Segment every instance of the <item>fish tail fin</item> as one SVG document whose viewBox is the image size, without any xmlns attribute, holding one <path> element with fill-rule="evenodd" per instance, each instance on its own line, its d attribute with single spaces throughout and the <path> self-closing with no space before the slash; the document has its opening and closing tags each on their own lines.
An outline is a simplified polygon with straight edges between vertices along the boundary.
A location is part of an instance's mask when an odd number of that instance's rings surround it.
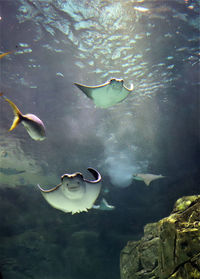
<svg viewBox="0 0 200 279">
<path fill-rule="evenodd" d="M 19 117 L 17 114 L 14 118 L 13 122 L 9 130 L 10 131 L 11 131 L 16 128 L 21 121 L 20 117 Z"/>
<path fill-rule="evenodd" d="M 10 100 L 5 96 L 4 97 L 3 93 L 0 93 L 0 97 L 1 96 L 9 103 L 13 110 L 14 115 L 14 119 L 12 124 L 9 130 L 10 131 L 11 131 L 16 128 L 21 121 L 22 119 L 22 114 L 16 105 Z"/>
</svg>

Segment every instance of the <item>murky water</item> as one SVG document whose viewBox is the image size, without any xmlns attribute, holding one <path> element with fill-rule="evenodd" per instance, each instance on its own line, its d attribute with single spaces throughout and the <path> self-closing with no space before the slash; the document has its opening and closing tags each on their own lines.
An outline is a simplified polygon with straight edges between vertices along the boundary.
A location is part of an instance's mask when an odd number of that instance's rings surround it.
<svg viewBox="0 0 200 279">
<path fill-rule="evenodd" d="M 0 52 L 16 51 L 0 60 L 0 77 L 1 91 L 18 106 L 22 113 L 33 113 L 42 119 L 46 127 L 47 139 L 41 142 L 37 142 L 31 139 L 21 124 L 14 130 L 8 133 L 14 115 L 11 108 L 1 97 L 0 104 L 0 221 L 0 268 L 4 279 L 16 278 L 60 278 L 75 279 L 104 278 L 119 279 L 119 253 L 129 239 L 136 239 L 141 236 L 144 225 L 168 215 L 176 199 L 183 195 L 198 193 L 199 175 L 199 49 L 199 2 L 190 0 L 158 1 L 90 1 L 82 0 L 59 1 L 55 0 L 41 1 L 37 0 L 5 1 L 0 0 Z M 88 167 L 94 167 L 100 172 L 103 178 L 101 195 L 110 203 L 115 206 L 115 210 L 105 211 L 91 209 L 88 213 L 82 213 L 71 216 L 53 208 L 45 201 L 36 187 L 38 183 L 45 186 L 52 187 L 60 183 L 60 176 L 65 173 L 83 172 L 86 177 Z M 107 109 L 96 108 L 92 101 L 75 86 L 74 82 L 90 85 L 99 85 L 114 77 L 123 79 L 127 88 L 133 84 L 134 90 L 120 103 Z M 142 181 L 133 181 L 132 177 L 133 173 L 152 173 L 165 175 L 165 179 L 154 181 L 148 189 Z"/>
</svg>

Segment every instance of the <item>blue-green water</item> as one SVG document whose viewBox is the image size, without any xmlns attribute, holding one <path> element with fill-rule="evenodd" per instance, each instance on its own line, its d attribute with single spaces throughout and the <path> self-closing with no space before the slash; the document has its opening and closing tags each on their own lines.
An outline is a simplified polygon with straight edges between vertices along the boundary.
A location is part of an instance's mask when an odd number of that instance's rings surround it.
<svg viewBox="0 0 200 279">
<path fill-rule="evenodd" d="M 143 226 L 166 216 L 171 212 L 175 200 L 184 195 L 199 194 L 199 152 L 200 140 L 199 127 L 199 1 L 186 0 L 162 1 L 99 1 L 74 0 L 68 1 L 55 0 L 43 1 L 35 0 L 0 1 L 0 53 L 12 50 L 16 51 L 0 60 L 0 90 L 19 107 L 23 113 L 33 113 L 42 119 L 46 127 L 47 139 L 39 143 L 31 139 L 21 124 L 12 132 L 8 132 L 13 120 L 12 110 L 4 100 L 0 99 L 0 184 L 0 270 L 4 279 L 41 279 L 103 279 L 119 279 L 119 253 L 128 240 L 140 238 L 143 232 Z M 108 203 L 115 206 L 115 210 L 103 211 L 93 209 L 79 214 L 72 215 L 58 210 L 50 206 L 42 196 L 36 185 L 52 187 L 60 183 L 60 176 L 65 173 L 73 173 L 79 171 L 87 175 L 86 167 L 95 167 L 101 174 L 103 179 L 101 192 L 99 198 L 105 197 Z M 102 84 L 113 77 L 122 78 L 128 88 L 132 83 L 135 89 L 123 102 L 107 109 L 96 108 L 92 101 L 74 86 L 74 82 L 90 85 Z M 155 181 L 148 187 L 141 181 L 132 180 L 133 173 L 148 173 L 161 174 L 166 177 Z"/>
</svg>

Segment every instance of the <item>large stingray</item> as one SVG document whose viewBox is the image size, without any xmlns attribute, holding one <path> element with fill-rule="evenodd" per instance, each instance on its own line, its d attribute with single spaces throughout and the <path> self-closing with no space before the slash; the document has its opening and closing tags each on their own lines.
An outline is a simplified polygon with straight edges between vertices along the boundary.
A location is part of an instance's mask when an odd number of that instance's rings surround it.
<svg viewBox="0 0 200 279">
<path fill-rule="evenodd" d="M 88 171 L 94 176 L 95 180 L 88 180 L 83 177 L 82 173 L 78 172 L 71 174 L 65 174 L 61 176 L 61 183 L 49 190 L 45 190 L 38 185 L 38 186 L 42 193 L 44 197 L 50 205 L 56 208 L 65 212 L 70 212 L 73 214 L 81 212 L 86 211 L 92 207 L 99 194 L 101 187 L 101 176 L 99 172 L 92 168 L 88 168 Z"/>
<path fill-rule="evenodd" d="M 84 92 L 87 96 L 88 97 L 92 99 L 97 107 L 106 108 L 110 107 L 124 100 L 133 89 L 133 84 L 130 89 L 124 86 L 124 82 L 123 79 L 117 79 L 113 78 L 111 79 L 105 83 L 97 86 L 88 86 L 76 83 L 74 83 L 78 88 Z"/>
</svg>

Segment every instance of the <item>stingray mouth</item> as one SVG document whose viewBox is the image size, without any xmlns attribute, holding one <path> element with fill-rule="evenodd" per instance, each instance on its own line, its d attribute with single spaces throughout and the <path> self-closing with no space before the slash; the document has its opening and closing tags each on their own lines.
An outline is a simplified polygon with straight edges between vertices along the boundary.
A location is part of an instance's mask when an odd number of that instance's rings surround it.
<svg viewBox="0 0 200 279">
<path fill-rule="evenodd" d="M 62 180 L 63 183 L 62 184 L 61 188 L 63 193 L 67 198 L 72 199 L 81 199 L 83 196 L 85 192 L 85 183 L 81 180 L 79 176 L 64 176 Z"/>
<path fill-rule="evenodd" d="M 77 182 L 77 184 L 73 184 L 67 183 L 66 186 L 69 191 L 74 192 L 75 192 L 80 190 L 80 186 Z"/>
</svg>

